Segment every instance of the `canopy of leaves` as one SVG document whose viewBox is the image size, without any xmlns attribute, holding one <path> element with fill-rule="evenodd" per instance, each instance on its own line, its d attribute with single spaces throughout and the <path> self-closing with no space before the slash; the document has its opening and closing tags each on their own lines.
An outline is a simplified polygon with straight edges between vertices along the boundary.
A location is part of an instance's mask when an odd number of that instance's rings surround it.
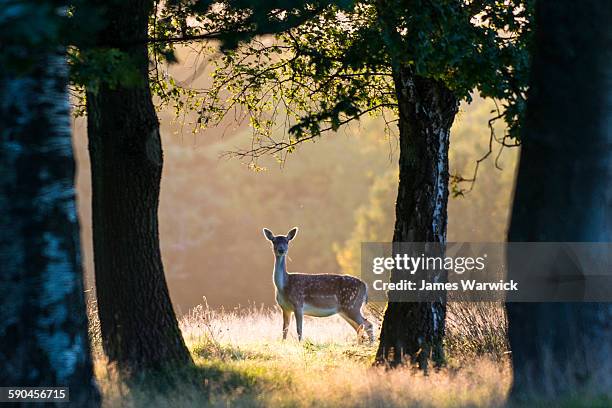
<svg viewBox="0 0 612 408">
<path fill-rule="evenodd" d="M 517 131 L 521 121 L 527 85 L 528 47 L 531 34 L 532 5 L 526 1 L 391 0 L 367 0 L 357 2 L 350 8 L 341 9 L 334 5 L 327 6 L 315 16 L 279 35 L 257 38 L 229 52 L 217 63 L 214 86 L 201 94 L 205 102 L 200 112 L 202 124 L 218 123 L 228 112 L 239 110 L 255 129 L 256 143 L 253 151 L 238 153 L 254 155 L 292 151 L 297 143 L 314 138 L 327 130 L 335 131 L 342 125 L 369 113 L 387 117 L 389 123 L 395 120 L 397 103 L 393 72 L 400 65 L 409 67 L 417 75 L 442 81 L 461 99 L 470 100 L 470 94 L 476 87 L 482 96 L 502 100 L 502 105 L 493 118 L 506 120 L 509 130 L 502 140 L 519 137 Z M 273 139 L 271 131 L 280 114 L 287 116 L 280 122 L 287 127 L 289 136 L 280 140 Z"/>
<path fill-rule="evenodd" d="M 189 87 L 179 84 L 164 69 L 169 64 L 176 63 L 175 48 L 178 44 L 193 47 L 200 47 L 200 52 L 212 52 L 206 43 L 211 40 L 223 50 L 233 50 L 240 44 L 257 36 L 282 32 L 309 20 L 331 5 L 339 9 L 350 8 L 354 2 L 348 0 L 316 1 L 298 1 L 266 0 L 257 2 L 241 0 L 212 1 L 170 0 L 166 2 L 156 2 L 150 20 L 148 37 L 142 41 L 148 45 L 152 63 L 149 78 L 153 94 L 157 96 L 158 108 L 173 103 L 178 115 L 197 108 L 202 105 Z M 120 85 L 129 86 L 138 81 L 138 73 L 133 70 L 129 52 L 124 49 L 132 44 L 124 44 L 119 38 L 111 48 L 102 48 L 90 43 L 86 35 L 68 42 L 71 68 L 71 76 L 74 94 L 83 107 L 85 102 L 84 87 L 94 93 L 103 82 L 112 88 Z M 73 23 L 95 18 L 97 22 L 90 25 L 97 29 L 106 24 L 104 2 L 77 0 L 71 14 L 80 17 L 71 19 Z M 84 109 L 76 109 L 77 115 L 82 114 Z"/>
<path fill-rule="evenodd" d="M 99 27 L 96 10 L 85 0 L 58 0 L 38 1 L 0 0 L 0 64 L 3 68 L 17 72 L 25 73 L 31 65 L 32 61 L 43 52 L 51 50 L 58 50 L 58 46 L 68 46 L 75 43 L 80 39 L 86 38 Z"/>
<path fill-rule="evenodd" d="M 223 49 L 235 49 L 240 43 L 251 40 L 254 36 L 283 33 L 315 17 L 328 7 L 333 6 L 340 10 L 350 10 L 355 4 L 352 0 L 330 0 L 326 1 L 314 0 L 261 0 L 257 1 L 249 0 L 200 0 L 192 4 L 188 3 L 182 8 L 186 8 L 195 15 L 204 16 L 211 22 L 207 29 L 210 33 L 215 33 L 215 37 L 220 40 Z M 173 7 L 181 7 L 181 0 L 175 0 L 169 4 Z"/>
<path fill-rule="evenodd" d="M 34 53 L 31 51 L 39 51 L 56 47 L 59 42 L 62 24 L 65 19 L 60 7 L 65 6 L 61 1 L 36 2 L 31 1 L 0 0 L 0 66 L 18 72 L 26 70 L 31 63 Z"/>
</svg>

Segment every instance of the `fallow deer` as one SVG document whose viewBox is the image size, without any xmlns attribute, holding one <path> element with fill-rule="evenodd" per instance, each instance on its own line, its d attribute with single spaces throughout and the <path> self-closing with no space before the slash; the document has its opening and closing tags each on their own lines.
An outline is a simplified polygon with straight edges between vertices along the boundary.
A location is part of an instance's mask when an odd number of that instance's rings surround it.
<svg viewBox="0 0 612 408">
<path fill-rule="evenodd" d="M 298 339 L 302 341 L 302 327 L 304 315 L 319 317 L 325 317 L 338 314 L 348 322 L 356 331 L 359 337 L 364 329 L 371 343 L 374 339 L 372 324 L 364 318 L 361 312 L 361 308 L 367 301 L 367 285 L 359 279 L 348 275 L 330 274 L 314 274 L 288 273 L 286 267 L 286 260 L 290 241 L 295 238 L 298 231 L 297 227 L 290 230 L 286 236 L 280 235 L 276 236 L 267 228 L 262 229 L 265 236 L 272 244 L 275 261 L 273 275 L 273 279 L 276 290 L 276 301 L 282 310 L 283 318 L 283 327 L 282 331 L 283 339 L 286 339 L 291 313 L 295 315 Z"/>
</svg>

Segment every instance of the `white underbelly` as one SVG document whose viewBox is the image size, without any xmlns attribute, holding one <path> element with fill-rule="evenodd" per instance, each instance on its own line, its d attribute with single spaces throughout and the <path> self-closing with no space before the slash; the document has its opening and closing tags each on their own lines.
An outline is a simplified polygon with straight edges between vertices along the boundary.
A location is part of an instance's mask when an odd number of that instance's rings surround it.
<svg viewBox="0 0 612 408">
<path fill-rule="evenodd" d="M 329 307 L 327 308 L 323 307 L 319 307 L 305 303 L 303 309 L 304 314 L 307 315 L 317 317 L 325 317 L 333 315 L 339 311 L 336 307 Z"/>
</svg>

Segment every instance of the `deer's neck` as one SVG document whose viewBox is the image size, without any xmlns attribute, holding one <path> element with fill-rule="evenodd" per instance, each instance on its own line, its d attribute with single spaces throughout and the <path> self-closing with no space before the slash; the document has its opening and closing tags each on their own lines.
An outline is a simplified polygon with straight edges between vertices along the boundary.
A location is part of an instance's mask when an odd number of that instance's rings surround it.
<svg viewBox="0 0 612 408">
<path fill-rule="evenodd" d="M 288 278 L 288 274 L 286 268 L 286 255 L 280 256 L 275 256 L 275 263 L 274 267 L 273 276 L 274 283 L 277 289 L 281 291 L 285 288 Z"/>
</svg>

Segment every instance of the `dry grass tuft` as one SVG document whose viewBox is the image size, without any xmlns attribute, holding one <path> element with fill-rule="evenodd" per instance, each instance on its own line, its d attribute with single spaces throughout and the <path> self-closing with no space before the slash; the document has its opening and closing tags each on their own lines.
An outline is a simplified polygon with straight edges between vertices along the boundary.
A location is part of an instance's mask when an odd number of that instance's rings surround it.
<svg viewBox="0 0 612 408">
<path fill-rule="evenodd" d="M 187 343 L 193 354 L 197 367 L 184 375 L 198 378 L 199 385 L 188 384 L 157 393 L 150 390 L 130 389 L 121 383 L 112 369 L 100 358 L 96 365 L 96 374 L 104 393 L 106 406 L 186 407 L 190 406 L 303 407 L 489 407 L 503 406 L 512 379 L 507 361 L 495 361 L 484 354 L 464 365 L 432 372 L 427 375 L 410 368 L 391 370 L 371 367 L 376 345 L 359 344 L 352 328 L 338 317 L 317 319 L 308 317 L 304 322 L 305 342 L 296 342 L 294 321 L 290 328 L 291 338 L 283 342 L 281 338 L 281 314 L 275 309 L 250 307 L 228 311 L 216 311 L 200 305 L 181 320 L 181 328 Z M 461 331 L 457 336 L 469 334 Z"/>
<path fill-rule="evenodd" d="M 482 302 L 457 302 L 448 304 L 447 317 L 446 321 L 447 331 L 445 342 L 448 357 L 451 363 L 486 356 L 496 361 L 507 361 L 509 350 L 507 339 L 507 321 L 505 309 L 502 303 Z"/>
</svg>

